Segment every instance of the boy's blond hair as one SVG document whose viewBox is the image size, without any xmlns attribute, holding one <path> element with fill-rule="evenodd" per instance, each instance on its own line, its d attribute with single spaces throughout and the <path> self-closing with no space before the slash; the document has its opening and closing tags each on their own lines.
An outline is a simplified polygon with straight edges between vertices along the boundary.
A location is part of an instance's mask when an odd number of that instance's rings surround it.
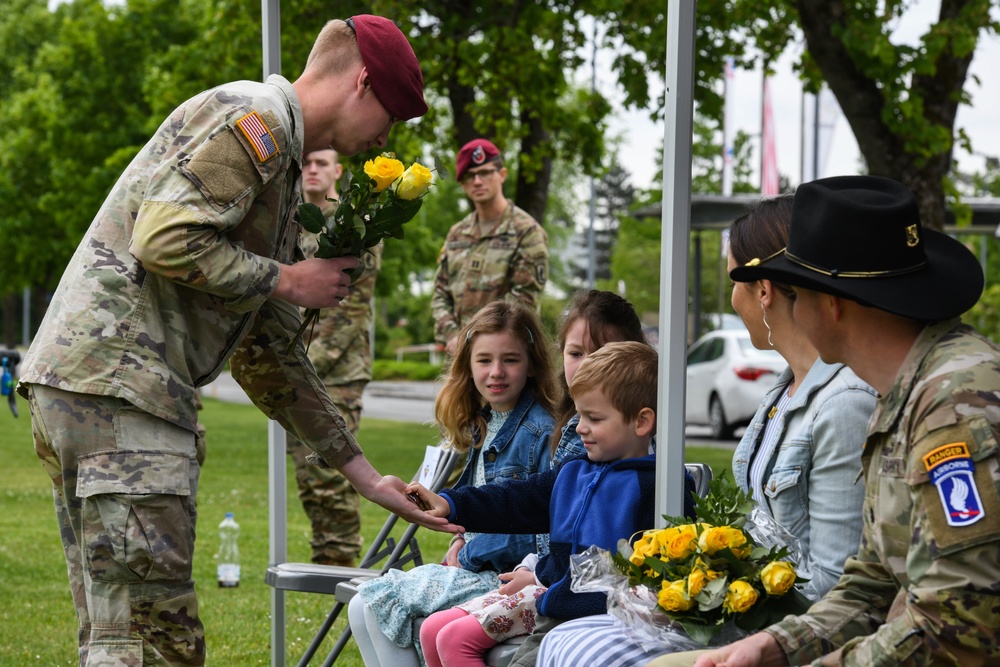
<svg viewBox="0 0 1000 667">
<path fill-rule="evenodd" d="M 570 394 L 575 397 L 592 390 L 597 389 L 608 399 L 614 409 L 621 413 L 626 422 L 636 419 L 643 408 L 648 408 L 656 412 L 658 381 L 658 353 L 647 344 L 631 341 L 609 342 L 588 356 L 580 365 L 570 385 Z"/>
</svg>

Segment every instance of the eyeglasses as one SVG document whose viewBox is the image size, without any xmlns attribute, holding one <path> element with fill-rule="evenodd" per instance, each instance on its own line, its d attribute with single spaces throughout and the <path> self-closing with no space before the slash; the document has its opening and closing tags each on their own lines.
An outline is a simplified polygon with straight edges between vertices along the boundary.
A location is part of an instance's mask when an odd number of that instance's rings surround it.
<svg viewBox="0 0 1000 667">
<path fill-rule="evenodd" d="M 463 184 L 472 182 L 475 178 L 479 177 L 483 181 L 488 180 L 486 179 L 501 170 L 496 168 L 489 169 L 483 169 L 476 171 L 466 171 L 459 180 Z"/>
</svg>

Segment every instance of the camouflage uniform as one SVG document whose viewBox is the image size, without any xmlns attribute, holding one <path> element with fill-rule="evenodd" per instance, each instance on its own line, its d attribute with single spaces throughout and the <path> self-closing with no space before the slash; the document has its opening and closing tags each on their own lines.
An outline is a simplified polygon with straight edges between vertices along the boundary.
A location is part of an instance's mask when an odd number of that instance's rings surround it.
<svg viewBox="0 0 1000 667">
<path fill-rule="evenodd" d="M 379 244 L 361 258 L 366 268 L 360 278 L 352 284 L 349 296 L 336 308 L 323 310 L 314 330 L 308 349 L 308 355 L 352 433 L 356 434 L 359 426 L 364 388 L 371 379 L 372 353 L 369 335 L 372 324 L 372 301 L 375 284 L 381 265 L 383 245 Z M 338 470 L 313 466 L 306 460 L 309 450 L 291 435 L 286 446 L 294 462 L 298 494 L 312 527 L 312 561 L 320 564 L 351 565 L 358 556 L 362 545 L 359 494 Z M 318 246 L 315 235 L 306 232 L 301 240 L 305 257 L 313 256 Z"/>
<path fill-rule="evenodd" d="M 476 212 L 472 213 L 452 227 L 439 256 L 432 301 L 432 312 L 435 322 L 435 339 L 445 345 L 479 309 L 509 293 L 538 310 L 542 293 L 547 279 L 548 263 L 547 233 L 531 216 L 508 200 L 508 207 L 495 229 L 485 236 L 478 236 Z"/>
<path fill-rule="evenodd" d="M 303 128 L 302 110 L 293 86 L 280 76 L 271 76 L 266 83 L 236 82 L 199 94 L 173 111 L 119 179 L 71 260 L 24 362 L 19 392 L 30 400 L 36 448 L 51 476 L 80 627 L 81 664 L 152 665 L 204 665 L 204 636 L 191 577 L 197 481 L 195 391 L 217 377 L 232 354 L 231 371 L 256 405 L 336 467 L 361 451 L 298 343 L 291 355 L 284 352 L 301 319 L 297 307 L 269 298 L 278 284 L 279 265 L 296 259 Z"/>
<path fill-rule="evenodd" d="M 863 534 L 858 556 L 848 559 L 840 582 L 803 617 L 790 617 L 767 630 L 780 643 L 791 664 L 878 666 L 1000 665 L 1000 392 L 1000 349 L 956 319 L 926 326 L 910 352 L 892 390 L 879 401 L 863 456 L 866 490 Z M 949 479 L 947 470 L 960 470 Z"/>
</svg>

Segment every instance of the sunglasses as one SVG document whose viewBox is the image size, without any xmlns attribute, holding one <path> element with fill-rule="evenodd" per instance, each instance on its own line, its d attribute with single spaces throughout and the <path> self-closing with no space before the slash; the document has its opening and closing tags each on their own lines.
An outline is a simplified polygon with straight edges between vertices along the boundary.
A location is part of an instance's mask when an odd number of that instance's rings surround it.
<svg viewBox="0 0 1000 667">
<path fill-rule="evenodd" d="M 500 169 L 494 168 L 489 169 L 483 169 L 476 171 L 466 171 L 459 180 L 462 184 L 472 182 L 477 177 L 478 177 L 485 181 L 487 178 L 500 171 Z"/>
</svg>

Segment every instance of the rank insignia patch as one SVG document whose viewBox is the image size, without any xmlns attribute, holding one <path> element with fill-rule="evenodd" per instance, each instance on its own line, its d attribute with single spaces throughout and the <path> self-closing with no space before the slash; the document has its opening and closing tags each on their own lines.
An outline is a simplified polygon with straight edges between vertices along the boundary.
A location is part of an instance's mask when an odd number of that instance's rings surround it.
<svg viewBox="0 0 1000 667">
<path fill-rule="evenodd" d="M 948 524 L 957 527 L 967 526 L 977 522 L 985 516 L 983 506 L 974 477 L 975 467 L 966 444 L 962 442 L 945 445 L 934 450 L 923 457 L 923 462 L 932 482 L 937 488 Z"/>
<path fill-rule="evenodd" d="M 257 112 L 253 111 L 236 121 L 237 126 L 253 147 L 261 163 L 267 162 L 279 152 L 274 138 L 269 129 Z"/>
</svg>

